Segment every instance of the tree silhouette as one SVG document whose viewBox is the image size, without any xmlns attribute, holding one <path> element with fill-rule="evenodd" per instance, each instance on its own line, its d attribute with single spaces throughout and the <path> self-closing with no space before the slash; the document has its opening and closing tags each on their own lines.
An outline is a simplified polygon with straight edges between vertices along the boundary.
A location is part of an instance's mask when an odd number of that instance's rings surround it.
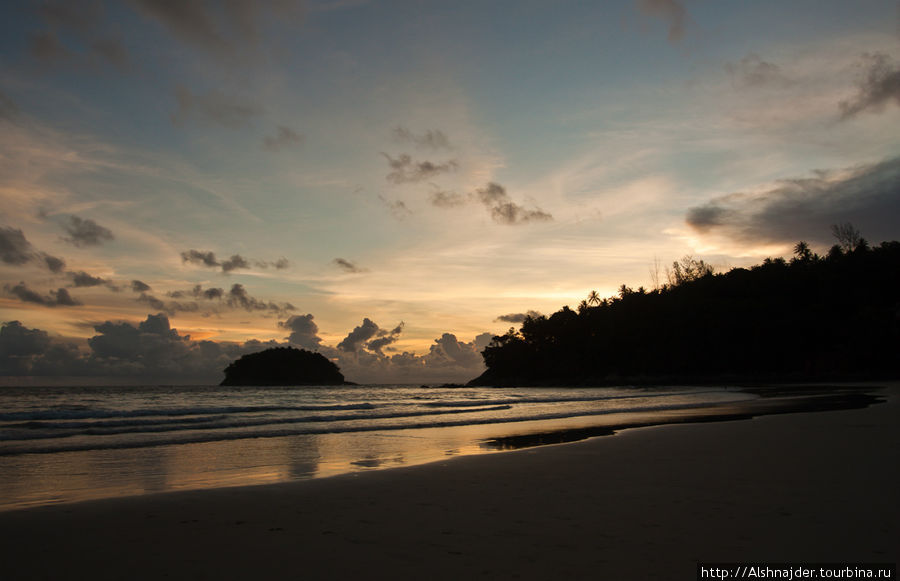
<svg viewBox="0 0 900 581">
<path fill-rule="evenodd" d="M 473 385 L 581 385 L 742 381 L 783 381 L 882 379 L 900 377 L 900 294 L 900 242 L 885 242 L 871 249 L 857 233 L 849 250 L 836 245 L 823 258 L 813 252 L 803 241 L 794 246 L 797 257 L 789 262 L 781 258 L 768 258 L 758 265 L 717 274 L 704 262 L 688 256 L 673 264 L 672 283 L 652 292 L 634 291 L 622 284 L 616 298 L 600 299 L 596 307 L 582 300 L 576 313 L 567 307 L 549 316 L 527 317 L 520 329 L 495 338 L 483 352 L 487 370 Z"/>
<path fill-rule="evenodd" d="M 596 290 L 591 290 L 587 298 L 587 304 L 594 306 L 601 304 L 601 299 L 599 295 Z"/>
</svg>

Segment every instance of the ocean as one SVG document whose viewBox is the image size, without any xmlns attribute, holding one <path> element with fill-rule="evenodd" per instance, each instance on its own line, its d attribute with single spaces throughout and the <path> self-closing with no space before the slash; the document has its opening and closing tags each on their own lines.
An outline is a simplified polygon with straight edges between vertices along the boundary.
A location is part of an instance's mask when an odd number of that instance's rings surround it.
<svg viewBox="0 0 900 581">
<path fill-rule="evenodd" d="M 87 387 L 0 387 L 0 510 L 92 499 L 196 488 L 250 485 L 323 477 L 346 473 L 419 464 L 453 456 L 495 452 L 541 441 L 528 436 L 640 423 L 664 423 L 680 415 L 702 413 L 759 397 L 730 387 L 632 388 L 440 388 L 376 385 L 340 387 L 101 386 Z"/>
</svg>

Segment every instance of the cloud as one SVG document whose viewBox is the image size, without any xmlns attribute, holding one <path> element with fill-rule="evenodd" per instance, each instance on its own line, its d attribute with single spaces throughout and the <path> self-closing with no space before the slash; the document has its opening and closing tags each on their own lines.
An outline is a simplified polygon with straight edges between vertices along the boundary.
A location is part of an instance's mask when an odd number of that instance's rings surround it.
<svg viewBox="0 0 900 581">
<path fill-rule="evenodd" d="M 524 322 L 525 319 L 530 317 L 535 318 L 542 316 L 540 312 L 530 310 L 525 313 L 512 313 L 500 316 L 495 319 L 495 322 L 507 322 L 517 324 Z"/>
<path fill-rule="evenodd" d="M 442 190 L 435 185 L 435 190 L 430 193 L 430 202 L 435 206 L 442 208 L 450 208 L 457 207 L 467 204 L 467 197 L 456 192 Z"/>
<path fill-rule="evenodd" d="M 142 292 L 151 291 L 151 286 L 139 280 L 131 280 L 131 290 L 135 292 Z"/>
<path fill-rule="evenodd" d="M 289 330 L 290 334 L 286 339 L 288 342 L 309 350 L 316 351 L 320 346 L 322 341 L 318 334 L 318 326 L 313 320 L 313 314 L 308 314 L 304 315 L 294 315 L 290 317 L 285 321 L 277 323 L 279 327 Z"/>
<path fill-rule="evenodd" d="M 18 321 L 9 321 L 0 328 L 0 375 L 18 375 L 27 373 L 32 358 L 45 352 L 50 345 L 51 341 L 47 332 L 37 329 L 29 329 L 25 327 Z"/>
<path fill-rule="evenodd" d="M 345 376 L 369 382 L 432 382 L 465 381 L 481 373 L 484 367 L 480 352 L 491 342 L 491 333 L 483 333 L 470 342 L 461 341 L 452 333 L 443 333 L 423 356 L 408 352 L 385 355 L 385 348 L 397 340 L 403 328 L 403 322 L 390 330 L 381 329 L 368 318 L 347 337 L 353 347 L 348 351 L 322 345 L 312 314 L 289 317 L 277 327 L 291 331 L 286 343 L 252 340 L 241 343 L 196 341 L 172 328 L 168 316 L 158 312 L 137 323 L 107 321 L 93 325 L 95 335 L 88 340 L 86 350 L 80 350 L 69 342 L 50 337 L 45 331 L 27 328 L 17 321 L 6 322 L 0 330 L 0 375 L 31 375 L 118 376 L 146 382 L 149 378 L 165 378 L 167 382 L 216 383 L 221 379 L 223 369 L 234 360 L 245 354 L 288 344 L 316 350 L 338 363 Z"/>
<path fill-rule="evenodd" d="M 73 284 L 76 288 L 102 286 L 106 286 L 113 290 L 120 290 L 113 282 L 101 277 L 97 277 L 83 271 L 79 271 L 77 272 L 69 272 L 68 275 L 72 278 Z"/>
<path fill-rule="evenodd" d="M 369 339 L 375 336 L 379 329 L 378 325 L 368 318 L 364 318 L 362 324 L 356 327 L 337 345 L 337 349 L 346 352 L 351 353 L 359 351 Z"/>
<path fill-rule="evenodd" d="M 251 264 L 260 268 L 266 268 L 273 267 L 279 270 L 289 267 L 289 262 L 285 257 L 272 262 L 246 258 L 238 254 L 234 254 L 227 260 L 220 262 L 213 251 L 202 251 L 194 249 L 181 252 L 182 263 L 187 263 L 196 264 L 204 266 L 221 268 L 222 272 L 229 273 L 235 270 L 250 268 Z"/>
<path fill-rule="evenodd" d="M 279 125 L 275 136 L 266 136 L 263 141 L 263 149 L 272 152 L 277 152 L 286 149 L 299 147 L 303 142 L 303 136 L 292 129 L 285 126 Z"/>
<path fill-rule="evenodd" d="M 164 379 L 168 382 L 217 383 L 222 377 L 222 372 L 229 363 L 243 355 L 276 346 L 277 342 L 252 340 L 242 343 L 196 341 L 172 328 L 165 314 L 149 314 L 145 320 L 137 323 L 107 321 L 93 326 L 96 334 L 87 341 L 87 351 L 82 351 L 70 343 L 51 338 L 44 330 L 26 328 L 17 321 L 5 323 L 0 330 L 0 375 L 39 376 L 109 376 L 128 377 L 138 381 Z"/>
<path fill-rule="evenodd" d="M 452 149 L 451 145 L 447 136 L 442 131 L 435 129 L 426 130 L 423 134 L 417 135 L 413 133 L 406 128 L 398 125 L 393 131 L 392 135 L 396 142 L 407 143 L 411 143 L 417 146 L 434 150 L 447 149 Z"/>
<path fill-rule="evenodd" d="M 413 213 L 402 200 L 390 201 L 379 194 L 379 198 L 382 202 L 391 212 L 395 219 L 402 220 Z"/>
<path fill-rule="evenodd" d="M 244 269 L 249 268 L 250 264 L 242 256 L 235 254 L 221 264 L 222 270 L 223 272 L 227 273 L 237 269 Z"/>
<path fill-rule="evenodd" d="M 185 251 L 181 253 L 182 261 L 186 263 L 200 264 L 211 267 L 219 267 L 220 265 L 215 256 L 214 252 L 208 251 L 202 251 L 191 249 L 192 250 Z"/>
<path fill-rule="evenodd" d="M 331 262 L 336 265 L 348 273 L 358 273 L 365 272 L 365 269 L 361 268 L 352 262 L 342 258 L 336 258 Z"/>
<path fill-rule="evenodd" d="M 234 283 L 225 297 L 225 301 L 228 306 L 234 308 L 240 308 L 249 312 L 266 311 L 283 315 L 290 311 L 295 310 L 295 307 L 289 303 L 278 304 L 268 301 L 262 301 L 250 296 L 242 284 Z"/>
<path fill-rule="evenodd" d="M 668 23 L 668 41 L 675 44 L 683 38 L 686 12 L 682 3 L 676 0 L 638 0 L 639 9 L 645 14 L 663 19 Z"/>
<path fill-rule="evenodd" d="M 896 216 L 900 215 L 900 156 L 880 163 L 860 166 L 838 171 L 819 171 L 814 177 L 783 180 L 758 193 L 734 193 L 715 198 L 705 204 L 689 209 L 685 219 L 687 224 L 700 234 L 723 234 L 742 242 L 793 242 L 803 240 L 828 244 L 830 224 L 851 222 L 873 241 L 896 239 L 899 233 Z"/>
<path fill-rule="evenodd" d="M 31 244 L 25 237 L 21 230 L 8 227 L 0 227 L 0 261 L 12 265 L 23 265 L 30 262 L 37 262 L 43 264 L 53 273 L 61 272 L 65 266 L 65 260 L 42 252 L 33 252 Z"/>
<path fill-rule="evenodd" d="M 203 95 L 192 94 L 188 89 L 182 86 L 177 86 L 175 93 L 178 109 L 171 116 L 172 122 L 177 126 L 182 126 L 192 120 L 204 125 L 217 125 L 231 129 L 240 129 L 246 127 L 253 118 L 261 113 L 260 108 L 254 104 L 232 97 L 227 96 L 216 90 Z"/>
<path fill-rule="evenodd" d="M 527 210 L 510 200 L 505 188 L 497 183 L 491 182 L 484 187 L 476 190 L 475 194 L 477 198 L 490 212 L 493 220 L 501 224 L 514 225 L 532 222 L 553 221 L 552 215 L 539 209 Z"/>
<path fill-rule="evenodd" d="M 892 100 L 900 106 L 900 66 L 884 53 L 863 54 L 861 66 L 864 70 L 857 83 L 857 95 L 851 99 L 839 102 L 839 107 L 842 119 L 848 119 L 864 111 L 881 112 Z"/>
<path fill-rule="evenodd" d="M 198 304 L 194 302 L 164 301 L 149 293 L 143 292 L 136 300 L 137 302 L 146 303 L 153 309 L 157 311 L 162 311 L 170 315 L 174 315 L 180 312 L 197 312 L 201 309 Z"/>
<path fill-rule="evenodd" d="M 22 230 L 9 227 L 0 227 L 0 260 L 6 264 L 17 265 L 22 265 L 32 260 L 34 255 L 32 251 L 32 247 L 25 237 Z"/>
<path fill-rule="evenodd" d="M 44 252 L 39 253 L 40 258 L 51 272 L 58 273 L 62 271 L 65 267 L 65 262 L 63 259 L 49 255 Z"/>
<path fill-rule="evenodd" d="M 433 178 L 441 174 L 456 171 L 459 164 L 453 159 L 439 164 L 429 161 L 415 161 L 409 154 L 402 154 L 396 159 L 385 153 L 381 153 L 386 159 L 391 170 L 385 178 L 389 181 L 396 184 L 416 183 Z"/>
<path fill-rule="evenodd" d="M 725 65 L 726 70 L 731 76 L 736 86 L 741 87 L 779 86 L 786 86 L 792 83 L 778 65 L 762 60 L 756 53 L 750 53 L 738 63 L 729 63 Z"/>
<path fill-rule="evenodd" d="M 56 290 L 51 290 L 48 295 L 42 295 L 28 287 L 23 281 L 15 285 L 4 285 L 4 290 L 9 294 L 16 297 L 23 302 L 36 304 L 49 307 L 64 306 L 80 306 L 82 303 L 73 298 L 65 288 L 60 288 Z"/>
<path fill-rule="evenodd" d="M 99 225 L 91 219 L 84 219 L 73 215 L 69 217 L 69 223 L 63 225 L 64 230 L 70 235 L 63 240 L 77 247 L 96 246 L 114 239 L 112 232 L 108 229 Z"/>
<path fill-rule="evenodd" d="M 396 342 L 398 340 L 404 326 L 403 321 L 396 327 L 389 331 L 379 330 L 377 334 L 378 338 L 369 341 L 366 347 L 371 351 L 380 355 L 384 355 L 383 351 L 385 347 Z"/>
</svg>

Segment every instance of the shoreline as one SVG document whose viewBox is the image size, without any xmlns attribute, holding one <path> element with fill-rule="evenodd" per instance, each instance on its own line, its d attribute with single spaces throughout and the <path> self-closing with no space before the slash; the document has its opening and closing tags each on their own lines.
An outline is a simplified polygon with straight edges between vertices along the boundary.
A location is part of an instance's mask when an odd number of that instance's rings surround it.
<svg viewBox="0 0 900 581">
<path fill-rule="evenodd" d="M 613 437 L 458 458 L 421 465 L 261 486 L 178 492 L 31 508 L 0 513 L 0 532 L 5 540 L 1 554 L 14 578 L 53 579 L 80 573 L 97 578 L 266 578 L 375 576 L 457 578 L 463 575 L 508 578 L 582 578 L 609 575 L 618 578 L 694 578 L 697 561 L 837 562 L 897 562 L 899 512 L 896 490 L 900 489 L 900 438 L 896 389 L 891 389 L 886 402 L 861 409 L 761 416 L 750 420 L 656 426 L 627 429 Z"/>
</svg>

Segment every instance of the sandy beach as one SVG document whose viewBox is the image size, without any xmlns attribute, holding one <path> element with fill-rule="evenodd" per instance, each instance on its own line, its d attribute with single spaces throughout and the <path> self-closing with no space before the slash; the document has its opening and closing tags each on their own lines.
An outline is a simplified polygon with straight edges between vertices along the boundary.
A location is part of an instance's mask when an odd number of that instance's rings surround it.
<svg viewBox="0 0 900 581">
<path fill-rule="evenodd" d="M 4 579 L 349 579 L 353 578 L 452 579 L 694 579 L 697 562 L 752 561 L 781 562 L 898 562 L 900 510 L 900 433 L 897 397 L 865 409 L 777 415 L 746 420 L 639 428 L 585 441 L 286 484 L 162 494 L 79 503 L 0 513 L 1 555 Z"/>
</svg>

